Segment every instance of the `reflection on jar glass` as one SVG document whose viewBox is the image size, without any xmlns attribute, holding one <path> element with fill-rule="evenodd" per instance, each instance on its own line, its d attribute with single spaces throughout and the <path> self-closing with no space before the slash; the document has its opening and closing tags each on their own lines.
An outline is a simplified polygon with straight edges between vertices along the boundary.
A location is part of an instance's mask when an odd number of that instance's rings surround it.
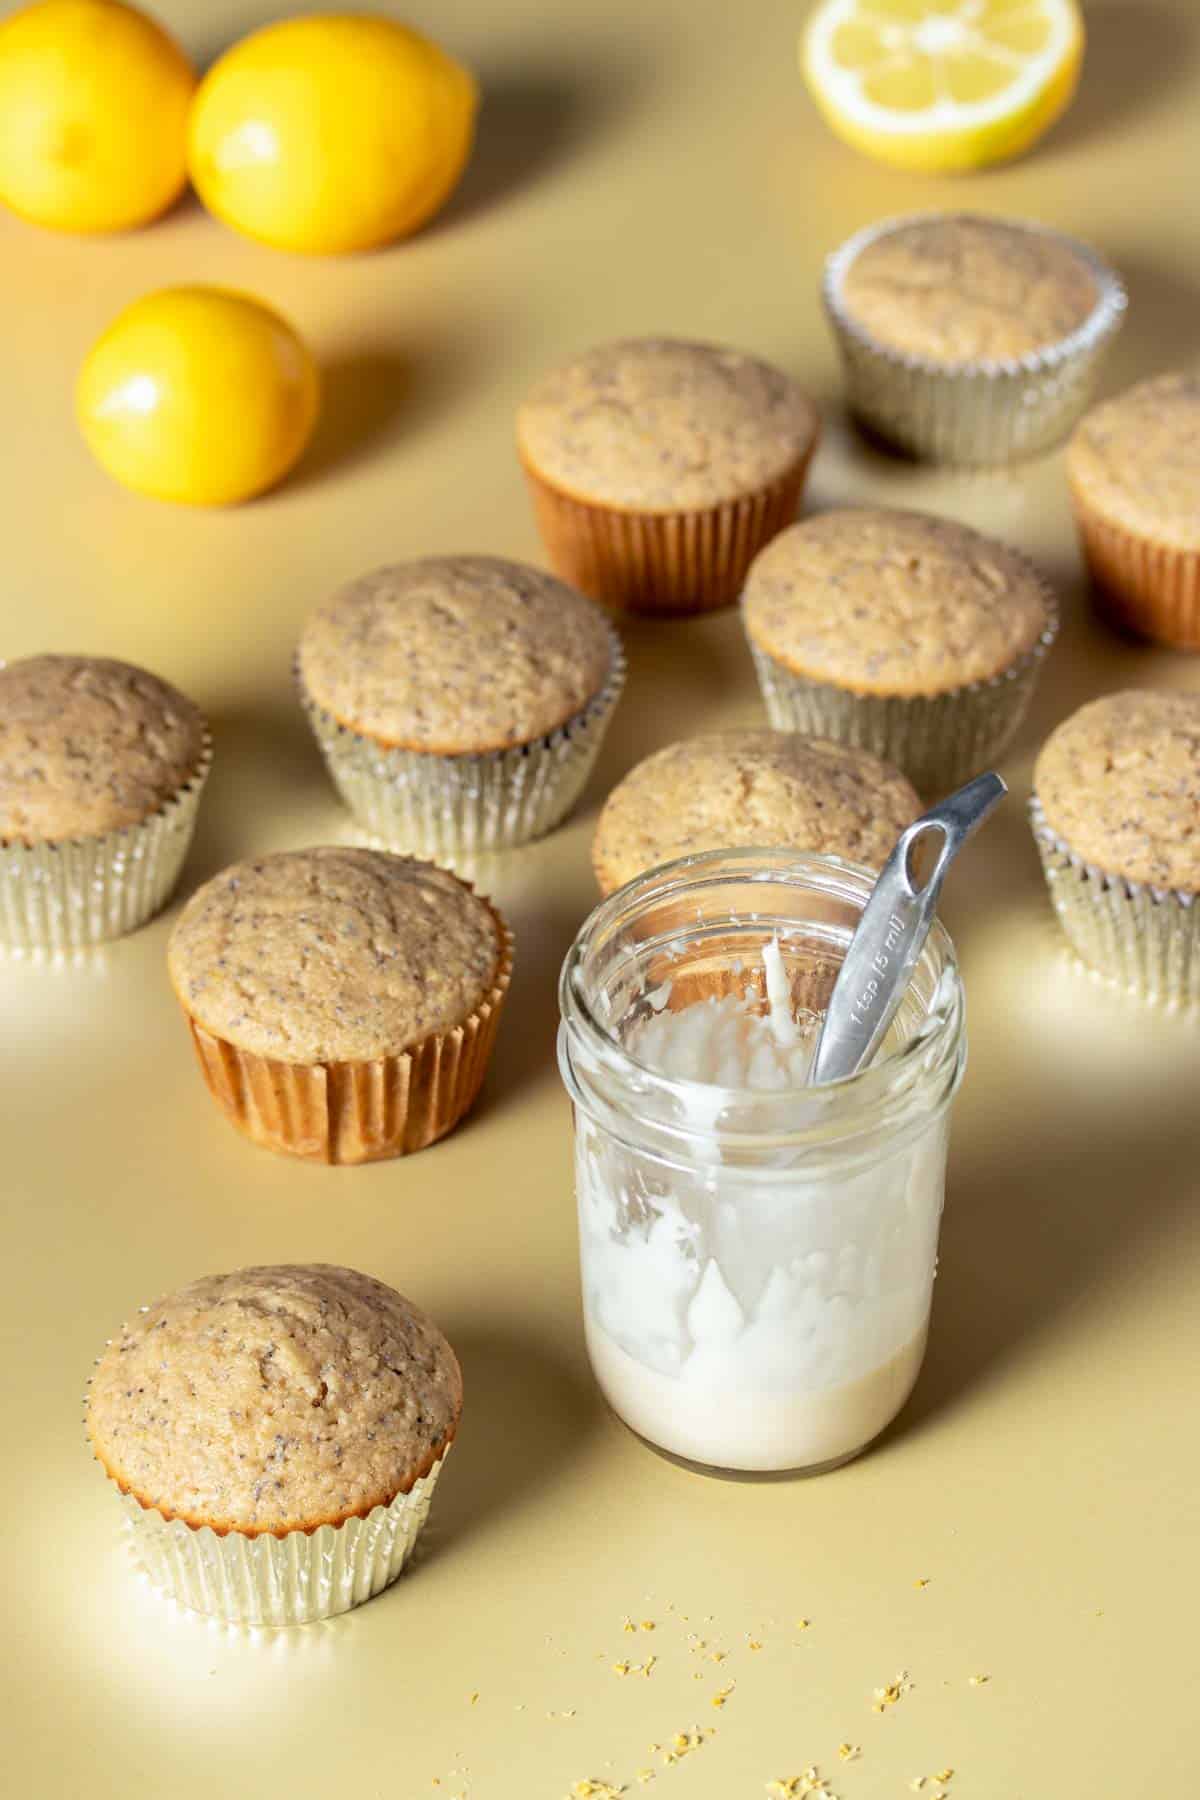
<svg viewBox="0 0 1200 1800">
<path fill-rule="evenodd" d="M 583 1305 L 589 1354 L 600 1387 L 619 1416 L 651 1443 L 692 1461 L 721 1469 L 816 1471 L 861 1452 L 901 1409 L 923 1360 L 943 1198 L 949 1110 L 965 1064 L 963 1001 L 952 944 L 935 924 L 889 1036 L 869 1068 L 840 1082 L 804 1084 L 820 1018 L 874 876 L 842 861 L 779 850 L 736 850 L 695 855 L 640 877 L 593 911 L 567 957 L 561 980 L 560 1066 L 574 1105 Z"/>
</svg>

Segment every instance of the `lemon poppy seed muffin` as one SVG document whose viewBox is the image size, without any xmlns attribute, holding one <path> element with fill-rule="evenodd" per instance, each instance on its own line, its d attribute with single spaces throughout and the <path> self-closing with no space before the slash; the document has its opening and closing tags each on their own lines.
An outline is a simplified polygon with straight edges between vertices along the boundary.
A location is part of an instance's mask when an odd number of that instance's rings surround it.
<svg viewBox="0 0 1200 1800">
<path fill-rule="evenodd" d="M 121 935 L 147 920 L 169 897 L 189 844 L 211 755 L 208 728 L 201 712 L 185 695 L 149 671 L 111 658 L 49 654 L 15 661 L 0 668 L 0 941 L 18 947 L 65 949 Z"/>
<path fill-rule="evenodd" d="M 828 259 L 823 297 L 844 361 L 851 407 L 870 428 L 902 450 L 937 461 L 967 465 L 1000 463 L 1037 452 L 1065 436 L 1087 403 L 1099 368 L 1125 312 L 1125 292 L 1117 275 L 1089 246 L 1026 221 L 961 213 L 932 213 L 883 221 L 858 232 Z"/>
<path fill-rule="evenodd" d="M 1091 261 L 1067 240 L 1017 222 L 962 214 L 936 214 L 903 221 L 865 244 L 845 272 L 840 291 L 845 311 L 855 323 L 887 347 L 945 365 L 1006 361 L 1046 348 L 1079 329 L 1095 307 L 1100 293 Z"/>
<path fill-rule="evenodd" d="M 1058 727 L 1045 744 L 1035 766 L 1032 811 L 1035 834 L 1054 904 L 1067 936 L 1084 960 L 1110 979 L 1154 997 L 1193 1002 L 1200 999 L 1200 694 L 1133 690 L 1110 695 L 1086 705 Z"/>
<path fill-rule="evenodd" d="M 451 873 L 409 858 L 367 849 L 328 847 L 266 856 L 229 867 L 194 894 L 175 926 L 168 949 L 169 977 L 188 1020 L 206 1081 L 231 1120 L 256 1141 L 289 1153 L 333 1162 L 362 1162 L 423 1147 L 452 1128 L 472 1104 L 482 1080 L 511 968 L 511 936 L 494 908 Z"/>
<path fill-rule="evenodd" d="M 1044 746 L 1035 765 L 1034 786 L 1047 823 L 1083 860 L 1127 881 L 1200 894 L 1200 695 L 1131 689 L 1087 704 L 1056 729 Z"/>
<path fill-rule="evenodd" d="M 599 346 L 553 368 L 537 382 L 517 413 L 517 443 L 551 561 L 566 578 L 594 596 L 634 610 L 687 612 L 735 600 L 748 561 L 757 549 L 794 516 L 819 428 L 816 408 L 790 376 L 760 359 L 722 346 L 663 338 L 641 338 Z"/>
<path fill-rule="evenodd" d="M 206 753 L 208 733 L 201 711 L 176 689 L 146 670 L 113 659 L 70 655 L 38 655 L 0 667 L 0 839 L 51 842 L 106 833 L 137 825 L 178 793 L 196 773 Z"/>
<path fill-rule="evenodd" d="M 950 789 L 999 755 L 1021 723 L 1042 657 L 1056 630 L 1057 609 L 1046 585 L 1024 556 L 955 521 L 920 513 L 859 507 L 822 513 L 783 532 L 754 562 L 747 581 L 743 606 L 744 622 L 772 724 L 869 748 L 903 770 L 922 792 Z"/>
<path fill-rule="evenodd" d="M 1145 381 L 1091 410 L 1078 425 L 1067 452 L 1068 477 L 1084 554 L 1108 609 L 1120 624 L 1141 634 L 1181 648 L 1200 649 L 1200 372 L 1180 369 Z"/>
<path fill-rule="evenodd" d="M 613 630 L 593 603 L 544 572 L 492 556 L 434 557 L 384 568 L 347 584 L 312 613 L 301 639 L 298 670 L 308 695 L 342 724 L 384 745 L 448 755 L 489 752 L 535 741 L 576 717 L 605 688 L 614 662 Z"/>
<path fill-rule="evenodd" d="M 235 1618 L 265 1617 L 279 1623 L 326 1615 L 366 1598 L 397 1575 L 425 1518 L 440 1465 L 455 1435 L 462 1406 L 462 1377 L 452 1349 L 435 1324 L 393 1288 L 351 1269 L 317 1264 L 263 1266 L 202 1278 L 144 1308 L 109 1342 L 90 1384 L 86 1427 L 96 1458 L 129 1501 L 136 1542 L 150 1573 L 185 1603 Z M 369 1533 L 359 1525 L 379 1508 Z"/>
<path fill-rule="evenodd" d="M 390 846 L 435 855 L 515 845 L 548 831 L 570 811 L 586 782 L 624 681 L 624 654 L 616 633 L 596 604 L 549 574 L 502 558 L 448 555 L 386 567 L 348 583 L 315 609 L 303 631 L 296 664 L 302 699 L 336 785 L 359 822 Z"/>
<path fill-rule="evenodd" d="M 919 797 L 903 775 L 869 752 L 785 731 L 735 730 L 701 735 L 669 746 L 640 762 L 610 794 L 600 815 L 593 843 L 593 864 L 602 893 L 608 894 L 647 869 L 690 854 L 721 848 L 783 847 L 842 858 L 877 868 L 887 859 L 899 832 L 921 812 Z"/>
</svg>

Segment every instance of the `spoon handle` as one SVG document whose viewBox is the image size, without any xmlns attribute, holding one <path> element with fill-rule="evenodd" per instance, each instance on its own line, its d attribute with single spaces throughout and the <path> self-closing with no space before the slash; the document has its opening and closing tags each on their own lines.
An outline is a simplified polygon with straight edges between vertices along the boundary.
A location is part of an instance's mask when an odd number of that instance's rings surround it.
<svg viewBox="0 0 1200 1800">
<path fill-rule="evenodd" d="M 867 1062 L 883 1038 L 901 1002 L 935 916 L 941 885 L 951 862 L 963 844 L 1008 791 L 1005 782 L 995 773 L 984 773 L 965 785 L 912 823 L 901 834 L 863 910 L 832 991 L 809 1076 L 810 1083 L 825 1083 L 850 1075 Z M 913 863 L 917 847 L 932 833 L 941 840 L 933 867 L 924 882 L 919 882 Z"/>
</svg>

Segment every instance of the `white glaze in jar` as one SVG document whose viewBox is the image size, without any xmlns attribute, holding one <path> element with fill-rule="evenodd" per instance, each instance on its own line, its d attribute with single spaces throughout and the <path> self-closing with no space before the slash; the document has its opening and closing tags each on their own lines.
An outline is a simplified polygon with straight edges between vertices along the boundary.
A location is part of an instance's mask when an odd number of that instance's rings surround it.
<svg viewBox="0 0 1200 1800">
<path fill-rule="evenodd" d="M 604 903 L 586 923 L 563 971 L 560 1062 L 575 1104 L 577 1185 L 585 1330 L 596 1379 L 619 1416 L 651 1442 L 696 1462 L 728 1469 L 813 1469 L 841 1461 L 861 1450 L 894 1417 L 911 1389 L 923 1357 L 943 1193 L 948 1111 L 964 1062 L 961 992 L 949 939 L 935 927 L 895 1026 L 872 1068 L 845 1081 L 811 1089 L 804 1084 L 818 1017 L 873 877 L 838 861 L 777 851 L 734 851 L 693 857 L 642 877 Z"/>
</svg>

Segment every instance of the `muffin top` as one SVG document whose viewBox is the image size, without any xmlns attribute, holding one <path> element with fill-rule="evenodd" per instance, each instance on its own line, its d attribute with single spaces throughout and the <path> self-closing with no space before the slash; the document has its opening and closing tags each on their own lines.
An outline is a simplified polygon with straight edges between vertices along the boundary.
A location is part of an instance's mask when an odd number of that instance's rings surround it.
<svg viewBox="0 0 1200 1800">
<path fill-rule="evenodd" d="M 1036 571 L 1017 552 L 956 522 L 914 512 L 864 508 L 832 511 L 814 516 L 780 533 L 751 565 L 744 597 L 745 624 L 752 643 L 799 675 L 864 693 L 901 696 L 936 694 L 1002 674 L 1031 650 L 1054 621 L 1047 593 Z"/>
<path fill-rule="evenodd" d="M 203 715 L 182 693 L 149 672 L 113 659 L 45 654 L 0 666 L 0 841 L 53 842 L 102 834 L 139 824 L 154 814 L 199 772 L 209 740 Z"/>
<path fill-rule="evenodd" d="M 464 1023 L 494 987 L 505 949 L 501 924 L 490 906 L 455 876 L 428 863 L 369 849 L 330 847 L 274 854 L 233 865 L 204 885 L 189 901 L 172 932 L 168 952 L 169 974 L 180 1001 L 198 1025 L 250 1053 L 293 1063 L 362 1061 L 396 1053 Z"/>
<path fill-rule="evenodd" d="M 1181 549 L 1200 550 L 1200 373 L 1178 370 L 1139 383 L 1122 394 L 1092 409 L 1076 428 L 1067 450 L 1069 479 L 1081 497 L 1109 520 L 1128 530 Z"/>
<path fill-rule="evenodd" d="M 564 725 L 600 693 L 613 670 L 616 642 L 612 628 L 595 604 L 549 574 L 503 559 L 480 556 L 427 558 L 380 569 L 344 586 L 310 615 L 301 640 L 298 666 L 307 695 L 344 725 L 390 746 L 443 754 L 482 753 L 530 742 Z"/>
<path fill-rule="evenodd" d="M 669 746 L 640 762 L 610 794 L 599 819 L 593 843 L 593 864 L 602 891 L 608 894 L 643 871 L 684 855 L 721 848 L 778 847 L 839 856 L 877 869 L 885 861 L 902 829 L 921 813 L 921 802 L 908 780 L 891 765 L 867 751 L 779 730 L 733 730 L 701 735 Z"/>
<path fill-rule="evenodd" d="M 1101 297 L 1096 278 L 1085 256 L 1068 242 L 1024 223 L 964 214 L 933 214 L 900 221 L 867 242 L 845 269 L 839 289 L 842 306 L 851 320 L 884 347 L 936 363 L 951 365 L 1014 360 L 1047 348 L 1081 328 Z"/>
<path fill-rule="evenodd" d="M 1106 872 L 1143 884 L 1200 893 L 1200 695 L 1139 690 L 1117 693 L 1089 703 L 1061 724 L 1045 743 L 1035 766 L 1034 787 L 1049 825 L 1079 857 Z"/>
<path fill-rule="evenodd" d="M 517 431 L 520 455 L 551 484 L 578 497 L 603 504 L 648 512 L 711 507 L 751 494 L 785 475 L 810 453 L 819 425 L 815 406 L 789 376 L 764 361 L 722 346 L 648 337 L 598 347 L 552 369 L 538 382 L 518 412 Z"/>
<path fill-rule="evenodd" d="M 254 1267 L 196 1280 L 140 1312 L 110 1341 L 91 1380 L 86 1423 L 96 1456 L 120 1487 L 168 1518 L 255 1534 L 336 1524 L 390 1502 L 431 1469 L 454 1436 L 462 1404 L 461 1373 L 452 1349 L 436 1325 L 394 1289 L 353 1269 L 315 1264 Z"/>
</svg>

